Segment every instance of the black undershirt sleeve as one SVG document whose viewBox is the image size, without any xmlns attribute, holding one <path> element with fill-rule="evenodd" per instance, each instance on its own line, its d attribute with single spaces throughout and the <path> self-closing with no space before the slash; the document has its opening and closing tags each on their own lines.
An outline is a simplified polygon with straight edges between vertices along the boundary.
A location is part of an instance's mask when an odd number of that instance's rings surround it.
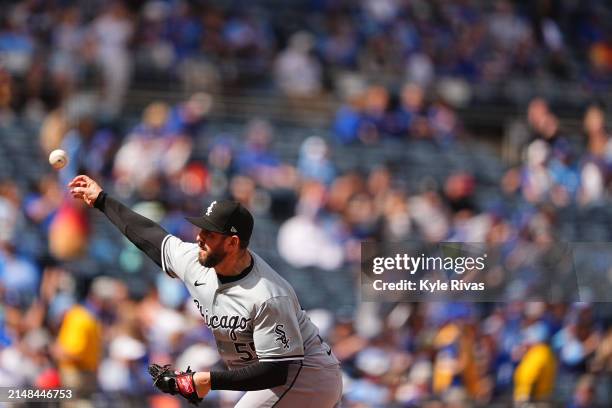
<svg viewBox="0 0 612 408">
<path fill-rule="evenodd" d="M 103 190 L 98 196 L 93 206 L 104 213 L 107 217 L 120 231 L 124 235 L 158 265 L 161 267 L 162 254 L 161 249 L 162 243 L 164 239 L 169 233 L 156 223 L 149 219 L 138 214 L 118 201 L 109 196 Z"/>
<path fill-rule="evenodd" d="M 211 390 L 220 390 L 253 391 L 267 389 L 282 385 L 286 383 L 288 374 L 289 362 L 259 362 L 239 369 L 227 371 L 213 371 L 210 373 L 211 383 Z"/>
</svg>

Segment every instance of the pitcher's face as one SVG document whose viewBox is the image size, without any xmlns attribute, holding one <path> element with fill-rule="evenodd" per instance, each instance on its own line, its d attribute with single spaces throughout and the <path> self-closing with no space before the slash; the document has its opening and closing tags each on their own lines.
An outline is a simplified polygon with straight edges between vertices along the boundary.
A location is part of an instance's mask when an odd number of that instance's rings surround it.
<svg viewBox="0 0 612 408">
<path fill-rule="evenodd" d="M 219 233 L 201 230 L 196 239 L 200 249 L 198 255 L 198 260 L 201 265 L 210 268 L 214 267 L 224 260 L 227 256 L 227 252 L 225 249 L 225 242 L 228 237 L 225 235 Z"/>
</svg>

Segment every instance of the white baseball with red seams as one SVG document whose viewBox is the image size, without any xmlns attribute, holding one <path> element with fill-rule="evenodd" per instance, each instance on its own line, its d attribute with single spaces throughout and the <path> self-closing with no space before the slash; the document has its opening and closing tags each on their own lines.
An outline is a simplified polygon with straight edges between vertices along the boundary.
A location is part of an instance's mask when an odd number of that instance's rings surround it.
<svg viewBox="0 0 612 408">
<path fill-rule="evenodd" d="M 64 167 L 65 167 L 68 162 L 68 156 L 66 152 L 64 150 L 60 149 L 56 149 L 51 152 L 49 156 L 49 162 L 53 168 L 58 170 Z"/>
</svg>

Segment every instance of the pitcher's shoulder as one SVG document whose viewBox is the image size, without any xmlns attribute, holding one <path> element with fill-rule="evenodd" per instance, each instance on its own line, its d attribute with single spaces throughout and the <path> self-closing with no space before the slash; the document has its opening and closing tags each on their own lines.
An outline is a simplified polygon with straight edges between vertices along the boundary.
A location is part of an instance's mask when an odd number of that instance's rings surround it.
<svg viewBox="0 0 612 408">
<path fill-rule="evenodd" d="M 286 296 L 294 299 L 296 295 L 290 283 L 285 279 L 258 255 L 252 252 L 251 252 L 255 260 L 253 271 L 253 285 L 252 289 L 258 293 L 258 298 L 263 301 L 276 297 Z"/>
</svg>

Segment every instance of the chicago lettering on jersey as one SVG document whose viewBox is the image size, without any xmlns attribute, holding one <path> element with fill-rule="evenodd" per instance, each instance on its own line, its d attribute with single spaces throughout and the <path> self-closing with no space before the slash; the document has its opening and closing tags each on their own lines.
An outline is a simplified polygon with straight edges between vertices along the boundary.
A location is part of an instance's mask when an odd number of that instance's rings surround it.
<svg viewBox="0 0 612 408">
<path fill-rule="evenodd" d="M 229 335 L 232 340 L 237 341 L 236 330 L 245 331 L 248 326 L 248 322 L 252 319 L 237 315 L 224 315 L 218 316 L 209 314 L 209 310 L 204 308 L 196 298 L 194 302 L 205 322 L 208 327 L 212 329 L 216 329 L 221 328 L 230 330 Z"/>
</svg>

